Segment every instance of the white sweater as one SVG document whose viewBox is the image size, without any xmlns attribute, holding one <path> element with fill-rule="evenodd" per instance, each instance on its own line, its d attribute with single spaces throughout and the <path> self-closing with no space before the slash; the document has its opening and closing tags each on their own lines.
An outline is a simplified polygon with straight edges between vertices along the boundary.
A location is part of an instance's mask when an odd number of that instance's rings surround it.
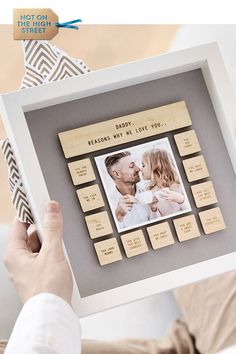
<svg viewBox="0 0 236 354">
<path fill-rule="evenodd" d="M 28 300 L 24 306 L 17 320 L 10 338 L 5 354 L 81 354 L 81 332 L 79 319 L 77 317 L 70 306 L 64 300 L 53 294 L 39 294 Z M 234 346 L 217 354 L 235 354 L 236 350 L 236 346 Z"/>
</svg>

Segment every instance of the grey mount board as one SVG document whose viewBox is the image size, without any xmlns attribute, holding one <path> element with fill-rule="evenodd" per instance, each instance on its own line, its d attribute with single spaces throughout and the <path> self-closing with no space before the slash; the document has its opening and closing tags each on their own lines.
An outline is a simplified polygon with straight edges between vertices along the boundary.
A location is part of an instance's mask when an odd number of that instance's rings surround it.
<svg viewBox="0 0 236 354">
<path fill-rule="evenodd" d="M 236 199 L 236 179 L 224 141 L 208 92 L 201 70 L 199 69 L 172 76 L 81 99 L 25 113 L 28 126 L 51 199 L 57 200 L 61 203 L 65 222 L 65 228 L 64 239 L 66 247 L 81 296 L 84 297 L 164 273 L 219 256 L 236 251 L 236 221 L 234 207 Z M 149 141 L 168 136 L 193 211 L 197 218 L 202 236 L 196 239 L 178 243 L 171 219 L 169 221 L 176 243 L 173 245 L 156 251 L 152 250 L 146 231 L 146 226 L 142 227 L 148 244 L 149 252 L 129 259 L 126 257 L 102 187 L 101 188 L 106 205 L 102 210 L 108 210 L 114 232 L 121 249 L 123 260 L 103 267 L 99 265 L 93 245 L 94 241 L 90 239 L 77 196 L 68 170 L 67 163 L 77 160 L 77 158 L 65 159 L 57 134 L 63 131 L 152 108 L 183 100 L 186 102 L 193 124 L 190 128 L 176 130 L 172 132 L 141 140 L 140 143 Z M 210 173 L 210 179 L 214 185 L 220 207 L 226 223 L 226 229 L 211 235 L 204 236 L 190 188 L 183 169 L 182 163 L 172 135 L 189 129 L 195 129 Z M 93 157 L 127 147 L 137 145 L 138 141 L 87 155 L 79 156 L 79 158 L 91 157 L 98 183 L 101 184 Z"/>
</svg>

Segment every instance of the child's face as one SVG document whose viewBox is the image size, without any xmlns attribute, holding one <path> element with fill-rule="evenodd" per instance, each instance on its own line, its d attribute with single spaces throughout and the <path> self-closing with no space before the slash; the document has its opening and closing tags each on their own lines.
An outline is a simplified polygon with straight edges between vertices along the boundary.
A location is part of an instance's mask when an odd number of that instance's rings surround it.
<svg viewBox="0 0 236 354">
<path fill-rule="evenodd" d="M 142 160 L 142 166 L 141 170 L 143 179 L 146 180 L 150 180 L 151 178 L 151 172 L 149 166 L 145 161 L 146 160 Z"/>
</svg>

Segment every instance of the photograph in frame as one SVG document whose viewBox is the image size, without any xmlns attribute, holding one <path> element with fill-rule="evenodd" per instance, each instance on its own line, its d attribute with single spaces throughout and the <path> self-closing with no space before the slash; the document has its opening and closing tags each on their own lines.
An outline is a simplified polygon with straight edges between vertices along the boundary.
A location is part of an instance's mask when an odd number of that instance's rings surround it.
<svg viewBox="0 0 236 354">
<path fill-rule="evenodd" d="M 138 144 L 132 147 L 96 157 L 95 160 L 109 204 L 118 232 L 122 232 L 148 224 L 156 222 L 192 211 L 190 205 L 168 138 L 162 138 L 146 143 Z"/>
</svg>

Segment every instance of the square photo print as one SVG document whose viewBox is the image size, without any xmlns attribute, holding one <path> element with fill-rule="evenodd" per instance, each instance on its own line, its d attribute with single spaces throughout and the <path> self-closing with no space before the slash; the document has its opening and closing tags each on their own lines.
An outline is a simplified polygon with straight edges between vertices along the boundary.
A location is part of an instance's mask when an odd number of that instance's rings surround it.
<svg viewBox="0 0 236 354">
<path fill-rule="evenodd" d="M 118 231 L 119 232 L 128 230 L 165 219 L 191 211 L 191 207 L 169 142 L 168 137 L 139 145 L 96 157 L 95 160 L 102 182 Z"/>
</svg>

